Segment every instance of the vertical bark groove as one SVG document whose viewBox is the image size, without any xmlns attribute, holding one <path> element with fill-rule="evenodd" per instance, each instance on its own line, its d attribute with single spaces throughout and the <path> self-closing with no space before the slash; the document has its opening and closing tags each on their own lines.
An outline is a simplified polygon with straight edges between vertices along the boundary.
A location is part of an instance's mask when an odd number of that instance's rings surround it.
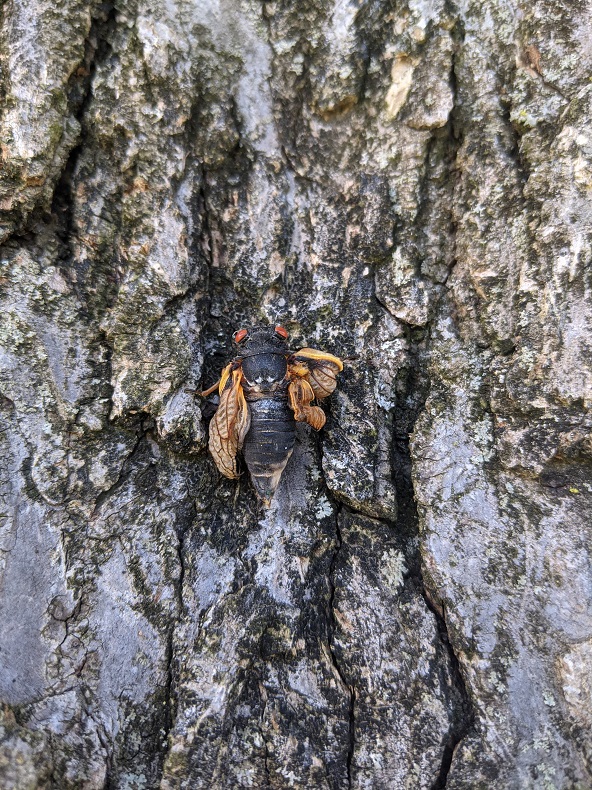
<svg viewBox="0 0 592 790">
<path fill-rule="evenodd" d="M 355 686 L 349 682 L 337 659 L 333 648 L 334 634 L 337 626 L 334 609 L 335 597 L 335 568 L 339 553 L 343 544 L 343 540 L 339 528 L 339 516 L 342 508 L 338 505 L 336 510 L 335 527 L 335 548 L 329 569 L 328 579 L 330 587 L 330 595 L 328 603 L 328 619 L 331 629 L 328 637 L 329 641 L 329 649 L 332 661 L 343 686 L 349 694 L 348 738 L 346 760 L 347 788 L 353 787 L 352 763 L 355 747 Z"/>
</svg>

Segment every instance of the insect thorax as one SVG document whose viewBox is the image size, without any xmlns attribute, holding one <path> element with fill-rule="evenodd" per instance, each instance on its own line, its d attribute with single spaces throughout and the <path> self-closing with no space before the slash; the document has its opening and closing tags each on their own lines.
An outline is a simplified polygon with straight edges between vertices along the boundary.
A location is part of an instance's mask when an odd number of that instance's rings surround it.
<svg viewBox="0 0 592 790">
<path fill-rule="evenodd" d="M 284 384 L 286 380 L 287 364 L 285 355 L 277 352 L 263 352 L 243 358 L 242 369 L 244 380 L 245 395 L 261 395 L 267 393 L 271 395 L 285 393 L 286 388 Z"/>
</svg>

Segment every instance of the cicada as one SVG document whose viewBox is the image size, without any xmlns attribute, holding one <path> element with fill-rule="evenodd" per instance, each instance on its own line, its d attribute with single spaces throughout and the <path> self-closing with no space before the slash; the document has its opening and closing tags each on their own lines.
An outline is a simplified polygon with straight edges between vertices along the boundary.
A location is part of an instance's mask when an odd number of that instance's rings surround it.
<svg viewBox="0 0 592 790">
<path fill-rule="evenodd" d="M 209 449 L 220 472 L 228 478 L 239 478 L 237 455 L 241 450 L 256 492 L 265 503 L 269 504 L 292 452 L 295 440 L 295 422 L 305 422 L 319 431 L 327 420 L 322 409 L 313 403 L 329 396 L 335 388 L 337 374 L 343 370 L 343 363 L 338 357 L 310 348 L 293 352 L 288 349 L 288 332 L 282 327 L 277 325 L 274 329 L 258 327 L 238 330 L 233 337 L 239 348 L 237 356 L 222 371 L 219 381 L 200 395 L 207 396 L 217 389 L 220 397 L 219 405 L 210 423 Z"/>
</svg>

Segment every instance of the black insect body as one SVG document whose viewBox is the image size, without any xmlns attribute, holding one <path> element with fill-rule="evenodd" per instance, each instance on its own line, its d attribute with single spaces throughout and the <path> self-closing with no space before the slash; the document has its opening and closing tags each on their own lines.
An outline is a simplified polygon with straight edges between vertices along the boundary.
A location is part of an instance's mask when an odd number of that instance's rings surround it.
<svg viewBox="0 0 592 790">
<path fill-rule="evenodd" d="M 344 367 L 337 357 L 308 348 L 292 353 L 287 347 L 287 331 L 281 327 L 243 329 L 235 334 L 235 342 L 239 345 L 240 353 L 223 371 L 219 382 L 201 395 L 208 395 L 217 388 L 220 394 L 220 403 L 210 425 L 209 449 L 219 470 L 230 479 L 239 477 L 235 456 L 241 448 L 255 488 L 260 497 L 269 504 L 293 449 L 295 438 L 295 421 L 306 421 L 318 431 L 325 423 L 324 411 L 310 402 L 328 396 L 336 387 L 336 376 Z"/>
<path fill-rule="evenodd" d="M 269 331 L 250 331 L 243 341 L 242 358 L 242 386 L 250 416 L 250 426 L 243 443 L 243 455 L 258 494 L 265 500 L 270 500 L 292 452 L 295 439 L 295 423 L 294 414 L 288 404 L 287 356 L 289 352 L 284 338 L 275 333 L 270 337 Z"/>
</svg>

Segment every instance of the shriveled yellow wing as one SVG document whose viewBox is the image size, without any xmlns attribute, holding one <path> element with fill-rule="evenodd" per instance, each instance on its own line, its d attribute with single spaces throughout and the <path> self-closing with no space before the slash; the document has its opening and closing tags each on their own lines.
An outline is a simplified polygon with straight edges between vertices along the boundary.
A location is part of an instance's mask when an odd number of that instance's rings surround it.
<svg viewBox="0 0 592 790">
<path fill-rule="evenodd" d="M 296 421 L 301 422 L 306 422 L 316 430 L 320 430 L 324 426 L 326 419 L 324 412 L 320 407 L 310 405 L 315 397 L 312 387 L 305 378 L 294 377 L 288 386 L 288 396 L 289 404 L 293 411 Z"/>
<path fill-rule="evenodd" d="M 296 377 L 305 379 L 310 385 L 317 399 L 322 399 L 327 397 L 335 390 L 337 374 L 343 370 L 343 363 L 338 357 L 310 348 L 303 348 L 293 355 L 288 366 L 289 376 L 293 381 Z"/>
<path fill-rule="evenodd" d="M 236 460 L 237 451 L 241 449 L 245 437 L 250 427 L 250 415 L 241 384 L 242 373 L 241 368 L 232 369 L 232 364 L 223 369 L 219 384 L 220 402 L 217 410 L 210 423 L 209 440 L 209 449 L 220 472 L 228 478 L 239 478 Z"/>
<path fill-rule="evenodd" d="M 343 370 L 343 364 L 339 358 L 310 348 L 304 348 L 292 355 L 288 363 L 288 378 L 290 382 L 288 389 L 289 406 L 293 409 L 296 420 L 301 422 L 305 421 L 316 430 L 320 430 L 325 423 L 326 418 L 322 409 L 311 404 L 315 398 L 322 399 L 330 395 L 336 387 L 336 378 L 338 373 Z"/>
</svg>

